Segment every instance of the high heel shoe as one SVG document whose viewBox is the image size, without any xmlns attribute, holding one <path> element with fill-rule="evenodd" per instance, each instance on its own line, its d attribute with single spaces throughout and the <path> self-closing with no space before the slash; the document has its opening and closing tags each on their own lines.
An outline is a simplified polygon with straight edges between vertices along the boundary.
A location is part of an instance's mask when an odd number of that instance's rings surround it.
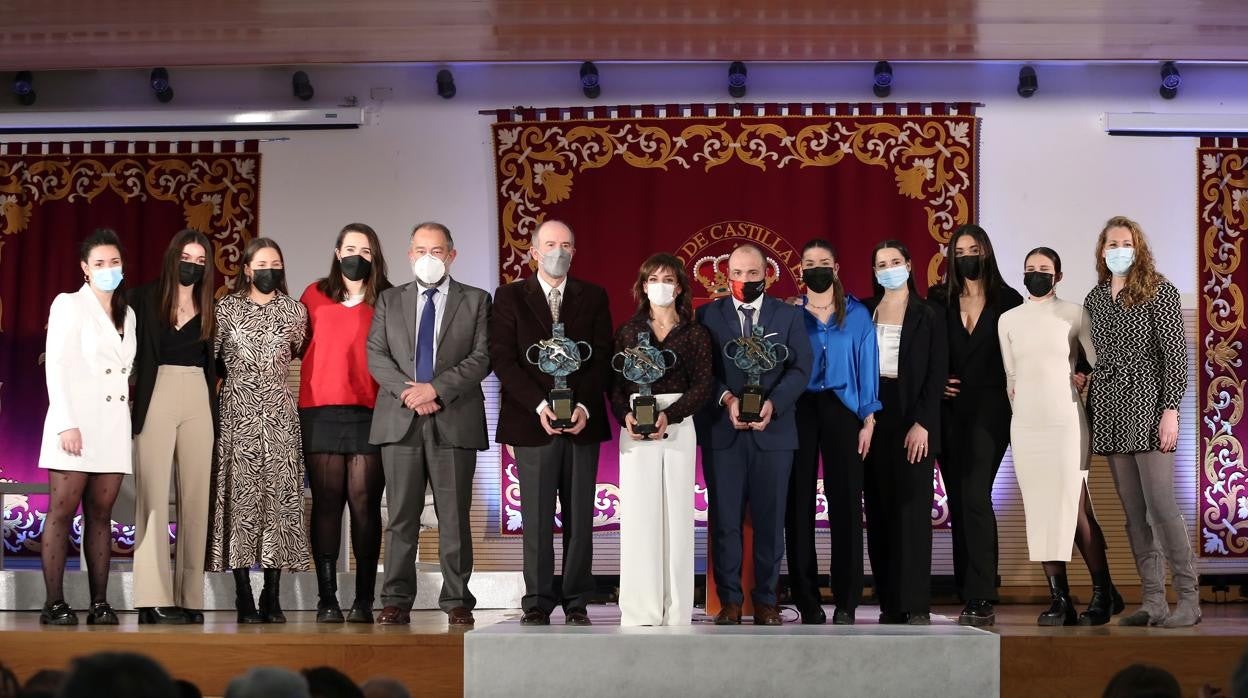
<svg viewBox="0 0 1248 698">
<path fill-rule="evenodd" d="M 87 616 L 87 625 L 119 625 L 119 619 L 109 603 L 105 602 L 97 602 L 92 604 Z"/>
<path fill-rule="evenodd" d="M 78 624 L 78 619 L 76 615 L 69 605 L 62 600 L 45 603 L 40 613 L 40 625 L 53 625 L 70 626 Z"/>
<path fill-rule="evenodd" d="M 155 624 L 178 625 L 186 624 L 188 622 L 185 614 L 179 607 L 143 607 L 137 609 L 138 613 L 138 624 Z"/>
<path fill-rule="evenodd" d="M 237 622 L 241 624 L 260 624 L 265 622 L 264 618 L 258 613 L 253 595 L 250 579 L 250 569 L 235 569 L 233 571 L 236 589 Z"/>
</svg>

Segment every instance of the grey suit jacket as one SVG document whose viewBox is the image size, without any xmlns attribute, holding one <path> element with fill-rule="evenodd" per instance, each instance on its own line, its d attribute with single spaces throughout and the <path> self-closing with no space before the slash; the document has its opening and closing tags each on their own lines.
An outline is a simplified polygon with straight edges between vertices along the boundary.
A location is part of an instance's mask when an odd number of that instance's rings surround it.
<svg viewBox="0 0 1248 698">
<path fill-rule="evenodd" d="M 485 291 L 451 279 L 447 293 L 446 304 L 437 329 L 437 349 L 432 382 L 443 408 L 431 416 L 439 438 L 452 447 L 485 450 L 488 446 L 482 382 L 490 372 L 488 348 L 488 325 L 491 309 L 491 296 Z M 369 370 L 379 387 L 369 440 L 375 444 L 394 443 L 404 439 L 417 415 L 402 403 L 400 396 L 412 380 L 416 339 L 416 314 L 422 288 L 415 281 L 384 291 L 377 300 L 367 343 Z"/>
</svg>

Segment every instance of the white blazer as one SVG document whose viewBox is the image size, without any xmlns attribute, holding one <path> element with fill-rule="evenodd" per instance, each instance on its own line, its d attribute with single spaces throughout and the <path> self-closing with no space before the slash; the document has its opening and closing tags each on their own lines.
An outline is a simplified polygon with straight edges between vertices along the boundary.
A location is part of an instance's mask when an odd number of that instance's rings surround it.
<svg viewBox="0 0 1248 698">
<path fill-rule="evenodd" d="M 123 336 L 119 335 L 112 321 L 87 284 L 74 294 L 59 294 L 52 304 L 48 323 L 45 365 L 49 402 L 39 461 L 39 468 L 96 473 L 132 473 L 129 383 L 136 351 L 135 313 L 127 307 Z M 82 439 L 82 456 L 72 456 L 61 449 L 59 433 L 72 428 L 80 429 Z"/>
</svg>

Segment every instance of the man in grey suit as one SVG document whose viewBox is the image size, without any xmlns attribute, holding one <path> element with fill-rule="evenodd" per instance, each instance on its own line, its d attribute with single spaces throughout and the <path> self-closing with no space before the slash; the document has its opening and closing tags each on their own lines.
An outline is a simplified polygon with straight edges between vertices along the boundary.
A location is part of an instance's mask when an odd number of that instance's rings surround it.
<svg viewBox="0 0 1248 698">
<path fill-rule="evenodd" d="M 382 292 L 376 303 L 368 341 L 368 363 L 371 374 L 380 386 L 369 439 L 381 446 L 389 515 L 380 624 L 408 624 L 416 592 L 415 561 L 427 483 L 431 485 L 438 514 L 440 563 L 443 581 L 439 602 L 452 626 L 473 626 L 475 599 L 467 587 L 473 565 L 469 511 L 477 451 L 488 448 L 482 382 L 490 372 L 487 338 L 492 299 L 486 291 L 454 281 L 448 272 L 456 255 L 452 235 L 444 225 L 429 221 L 414 228 L 408 255 L 417 280 Z"/>
</svg>

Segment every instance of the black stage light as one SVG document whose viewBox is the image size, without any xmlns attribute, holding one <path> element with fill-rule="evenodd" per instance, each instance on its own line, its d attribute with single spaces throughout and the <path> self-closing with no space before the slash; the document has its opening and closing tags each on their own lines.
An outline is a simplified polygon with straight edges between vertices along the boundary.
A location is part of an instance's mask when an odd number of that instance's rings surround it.
<svg viewBox="0 0 1248 698">
<path fill-rule="evenodd" d="M 30 106 L 35 103 L 37 96 L 33 86 L 33 76 L 31 71 L 20 71 L 15 75 L 12 89 L 19 103 L 24 106 Z"/>
<path fill-rule="evenodd" d="M 1160 95 L 1166 99 L 1174 99 L 1182 82 L 1181 76 L 1174 62 L 1168 61 L 1162 65 L 1160 73 L 1162 81 L 1159 90 Z"/>
<path fill-rule="evenodd" d="M 162 103 L 166 103 L 171 102 L 174 96 L 174 92 L 170 84 L 169 74 L 166 68 L 160 67 L 153 69 L 150 74 L 149 83 L 157 99 Z"/>
<path fill-rule="evenodd" d="M 314 95 L 314 89 L 306 72 L 301 70 L 295 72 L 292 77 L 292 85 L 293 95 L 300 100 L 304 101 L 308 101 L 312 99 Z"/>
<path fill-rule="evenodd" d="M 1031 66 L 1022 66 L 1019 71 L 1017 92 L 1020 97 L 1027 98 L 1034 96 L 1038 89 L 1038 80 L 1036 70 Z"/>
<path fill-rule="evenodd" d="M 454 97 L 457 91 L 451 71 L 447 69 L 438 70 L 436 77 L 437 94 L 444 99 L 450 99 Z"/>
<path fill-rule="evenodd" d="M 579 72 L 583 94 L 588 98 L 595 99 L 599 97 L 601 93 L 601 88 L 598 70 L 593 62 L 587 61 L 581 64 Z"/>
<path fill-rule="evenodd" d="M 729 94 L 734 98 L 740 98 L 744 97 L 746 93 L 747 69 L 744 63 L 740 61 L 733 61 L 729 68 Z"/>
<path fill-rule="evenodd" d="M 880 98 L 888 97 L 891 92 L 891 86 L 893 82 L 893 72 L 890 64 L 886 61 L 878 61 L 874 67 L 874 74 L 873 91 L 876 96 Z"/>
</svg>

